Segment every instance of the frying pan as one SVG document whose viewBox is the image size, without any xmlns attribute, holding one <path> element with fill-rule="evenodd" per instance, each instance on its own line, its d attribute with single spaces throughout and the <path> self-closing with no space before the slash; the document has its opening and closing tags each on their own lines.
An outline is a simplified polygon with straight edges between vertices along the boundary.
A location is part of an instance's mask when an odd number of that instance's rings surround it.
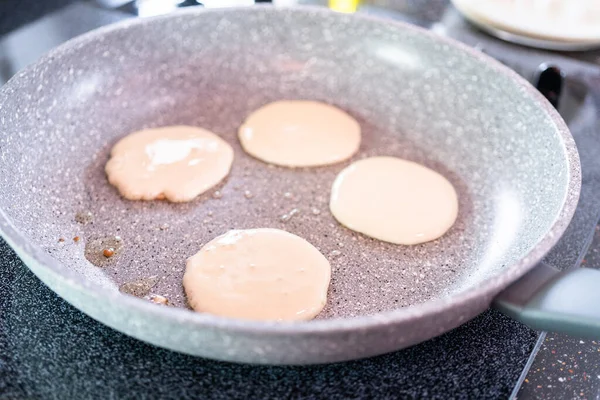
<svg viewBox="0 0 600 400">
<path fill-rule="evenodd" d="M 562 274 L 538 262 L 564 232 L 576 207 L 580 186 L 580 167 L 576 147 L 563 121 L 544 98 L 514 73 L 493 60 L 459 44 L 408 25 L 310 8 L 291 9 L 257 8 L 208 11 L 188 10 L 162 17 L 124 22 L 84 35 L 61 46 L 19 74 L 0 90 L 0 224 L 2 235 L 35 274 L 64 299 L 92 317 L 126 334 L 173 350 L 216 359 L 251 363 L 300 364 L 333 362 L 381 354 L 418 343 L 456 327 L 493 304 L 534 327 L 593 335 L 600 334 L 599 311 L 584 305 L 598 300 L 598 273 L 583 269 Z M 278 99 L 314 99 L 334 104 L 354 116 L 363 128 L 363 142 L 354 160 L 373 155 L 393 155 L 422 163 L 448 176 L 460 194 L 460 215 L 454 227 L 441 239 L 418 246 L 396 246 L 361 236 L 337 224 L 328 211 L 330 184 L 347 163 L 312 169 L 288 169 L 266 165 L 244 154 L 236 138 L 236 129 L 251 110 Z M 228 230 L 273 226 L 300 235 L 318 247 L 332 263 L 333 275 L 327 306 L 315 321 L 296 323 L 260 322 L 228 319 L 187 310 L 181 283 L 185 261 L 205 243 Z M 235 148 L 235 161 L 230 176 L 218 187 L 190 203 L 132 202 L 121 198 L 102 172 L 112 144 L 133 130 L 174 124 L 202 126 L 219 134 Z M 136 295 L 159 294 L 168 298 L 172 306 L 160 306 L 121 291 Z M 116 256 L 100 258 L 97 251 L 120 235 Z"/>
</svg>

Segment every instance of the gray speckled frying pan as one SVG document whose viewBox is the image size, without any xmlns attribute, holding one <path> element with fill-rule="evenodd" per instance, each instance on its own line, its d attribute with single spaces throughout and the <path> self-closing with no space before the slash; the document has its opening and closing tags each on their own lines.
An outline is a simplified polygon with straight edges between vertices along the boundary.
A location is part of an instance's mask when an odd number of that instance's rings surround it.
<svg viewBox="0 0 600 400">
<path fill-rule="evenodd" d="M 375 355 L 406 347 L 452 329 L 493 304 L 536 327 L 596 335 L 600 334 L 600 315 L 576 300 L 584 296 L 598 296 L 596 271 L 580 270 L 562 275 L 537 263 L 561 236 L 575 210 L 580 186 L 580 167 L 574 142 L 562 120 L 545 99 L 517 75 L 487 57 L 454 42 L 408 25 L 314 9 L 257 8 L 213 11 L 186 11 L 163 17 L 130 21 L 101 29 L 68 42 L 13 78 L 0 92 L 0 226 L 2 234 L 34 273 L 58 294 L 89 315 L 122 332 L 163 347 L 210 358 L 254 363 L 299 364 L 333 362 Z M 293 170 L 269 166 L 245 155 L 236 139 L 236 130 L 248 113 L 265 103 L 280 99 L 314 99 L 338 105 L 360 121 L 364 138 L 357 158 L 373 155 L 392 155 L 414 160 L 440 171 L 452 181 L 460 193 L 460 217 L 448 234 L 434 242 L 412 247 L 386 244 L 349 231 L 335 222 L 327 208 L 330 186 L 337 173 L 349 163 L 322 168 Z M 181 284 L 185 260 L 209 240 L 231 228 L 276 227 L 300 235 L 318 247 L 332 262 L 333 277 L 327 306 L 314 322 L 270 323 L 233 320 L 188 311 Z M 230 177 L 216 189 L 187 204 L 124 201 L 107 182 L 103 169 L 112 143 L 133 130 L 173 124 L 198 125 L 217 132 L 234 146 L 236 158 Z M 162 306 L 120 292 L 118 288 L 140 296 L 158 294 L 167 297 L 173 306 Z M 97 255 L 105 245 L 118 245 L 117 254 L 107 260 Z M 572 302 L 560 301 L 566 293 Z"/>
</svg>

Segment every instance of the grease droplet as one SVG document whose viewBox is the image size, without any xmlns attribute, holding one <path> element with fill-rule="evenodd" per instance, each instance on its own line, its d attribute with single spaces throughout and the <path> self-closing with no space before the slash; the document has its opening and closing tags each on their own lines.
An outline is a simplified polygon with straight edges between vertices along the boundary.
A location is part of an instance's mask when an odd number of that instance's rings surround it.
<svg viewBox="0 0 600 400">
<path fill-rule="evenodd" d="M 117 240 L 115 236 L 110 236 L 108 237 L 104 237 L 89 239 L 86 242 L 84 252 L 85 258 L 93 264 L 99 267 L 102 267 L 114 262 L 113 261 L 120 252 L 123 246 L 123 241 Z M 105 251 L 112 249 L 112 255 L 106 256 Z M 110 251 L 106 252 L 110 255 Z"/>
<path fill-rule="evenodd" d="M 217 190 L 218 191 L 213 192 L 212 197 L 216 199 L 219 199 L 223 197 L 222 192 Z"/>
<path fill-rule="evenodd" d="M 155 286 L 158 281 L 158 276 L 152 276 L 147 278 L 143 278 L 135 281 L 122 284 L 119 288 L 121 292 L 138 297 L 142 297 L 148 295 L 151 289 Z"/>
<path fill-rule="evenodd" d="M 108 258 L 113 256 L 115 253 L 115 252 L 114 248 L 105 248 L 103 251 L 103 253 L 104 257 Z"/>
<path fill-rule="evenodd" d="M 253 196 L 253 194 L 249 191 L 247 189 L 244 193 L 244 197 L 248 199 L 252 198 Z"/>
</svg>

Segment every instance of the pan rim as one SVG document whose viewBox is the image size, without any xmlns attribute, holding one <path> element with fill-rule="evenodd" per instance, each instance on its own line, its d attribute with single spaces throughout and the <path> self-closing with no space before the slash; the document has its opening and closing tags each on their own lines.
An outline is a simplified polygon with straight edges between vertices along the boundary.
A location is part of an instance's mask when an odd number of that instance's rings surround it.
<svg viewBox="0 0 600 400">
<path fill-rule="evenodd" d="M 189 323 L 196 328 L 215 328 L 231 332 L 241 332 L 253 335 L 297 335 L 352 331 L 399 324 L 449 310 L 479 300 L 485 300 L 487 307 L 495 295 L 533 268 L 559 240 L 571 221 L 578 202 L 581 186 L 581 170 L 578 152 L 574 141 L 565 122 L 551 104 L 525 79 L 496 60 L 456 40 L 438 35 L 426 29 L 402 22 L 369 15 L 352 15 L 338 14 L 342 18 L 353 18 L 395 27 L 425 36 L 436 42 L 454 47 L 516 83 L 533 102 L 538 104 L 552 122 L 561 139 L 568 168 L 567 191 L 558 215 L 549 229 L 523 258 L 479 285 L 451 295 L 404 308 L 353 317 L 337 317 L 328 319 L 299 322 L 272 322 L 235 319 L 200 313 L 185 308 L 159 307 L 144 300 L 105 289 L 88 281 L 32 242 L 12 224 L 4 210 L 0 208 L 0 234 L 20 256 L 27 255 L 41 268 L 60 279 L 63 285 L 75 292 L 86 292 L 104 303 L 116 308 L 115 304 L 140 313 L 157 315 L 165 319 Z M 52 50 L 35 62 L 13 76 L 0 90 L 0 94 L 9 92 L 20 78 L 32 72 L 36 66 L 52 60 L 64 52 L 101 38 L 107 33 L 125 30 L 133 26 L 149 24 L 154 21 L 173 18 L 183 15 L 196 15 L 208 13 L 223 14 L 238 12 L 263 12 L 277 13 L 288 12 L 330 15 L 335 13 L 323 7 L 307 6 L 279 8 L 267 5 L 225 9 L 184 9 L 162 16 L 126 20 L 97 29 L 70 40 Z"/>
</svg>

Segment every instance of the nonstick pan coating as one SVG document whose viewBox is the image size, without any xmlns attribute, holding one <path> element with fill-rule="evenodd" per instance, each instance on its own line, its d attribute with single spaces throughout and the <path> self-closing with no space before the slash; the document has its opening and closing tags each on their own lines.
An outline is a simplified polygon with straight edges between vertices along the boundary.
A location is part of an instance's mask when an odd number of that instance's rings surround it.
<svg viewBox="0 0 600 400">
<path fill-rule="evenodd" d="M 313 9 L 256 9 L 190 12 L 116 25 L 71 41 L 13 79 L 0 93 L 0 180 L 3 235 L 38 276 L 63 297 L 87 313 L 121 331 L 168 348 L 209 357 L 246 362 L 307 363 L 336 361 L 376 354 L 410 345 L 456 326 L 487 308 L 494 294 L 528 270 L 554 244 L 566 226 L 577 201 L 579 164 L 573 141 L 557 114 L 519 77 L 489 59 L 413 27 Z M 458 189 L 460 200 L 459 220 L 447 235 L 436 241 L 418 246 L 397 246 L 376 241 L 339 226 L 328 211 L 331 182 L 348 163 L 313 169 L 287 169 L 267 165 L 243 153 L 236 136 L 237 127 L 252 110 L 278 99 L 311 99 L 332 103 L 358 119 L 364 132 L 360 151 L 352 160 L 374 155 L 392 155 L 420 162 L 444 174 Z M 279 227 L 305 238 L 329 258 L 333 268 L 328 304 L 316 321 L 297 324 L 261 323 L 229 320 L 187 311 L 181 282 L 186 260 L 205 243 L 229 229 Z M 133 202 L 122 199 L 106 179 L 103 168 L 111 146 L 130 131 L 174 124 L 201 126 L 219 134 L 235 148 L 235 160 L 230 176 L 220 185 L 191 203 Z M 119 293 L 119 287 L 139 295 L 150 293 L 166 296 L 174 306 L 163 307 Z M 117 235 L 122 238 L 116 255 L 107 260 L 97 252 Z"/>
</svg>

